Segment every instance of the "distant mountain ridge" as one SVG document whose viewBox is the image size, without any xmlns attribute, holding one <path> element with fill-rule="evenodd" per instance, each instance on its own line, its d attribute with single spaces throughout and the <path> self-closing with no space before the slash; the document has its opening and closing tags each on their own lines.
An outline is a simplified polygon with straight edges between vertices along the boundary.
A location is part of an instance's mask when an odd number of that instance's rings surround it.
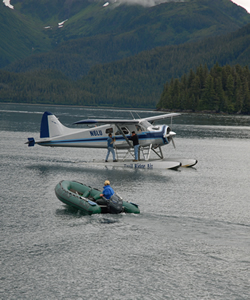
<svg viewBox="0 0 250 300">
<path fill-rule="evenodd" d="M 165 84 L 173 78 L 177 78 L 203 64 L 210 68 L 216 63 L 222 66 L 227 64 L 232 65 L 250 66 L 250 15 L 229 0 L 194 0 L 178 3 L 165 3 L 150 7 L 120 5 L 112 9 L 110 5 L 103 7 L 103 1 L 74 0 L 70 1 L 58 0 L 42 0 L 38 2 L 31 0 L 14 0 L 16 10 L 12 10 L 4 6 L 0 11 L 0 19 L 3 28 L 0 32 L 0 83 L 0 102 L 67 104 L 154 108 L 159 100 Z"/>
<path fill-rule="evenodd" d="M 199 40 L 205 37 L 219 35 L 234 31 L 250 22 L 250 15 L 243 9 L 234 4 L 229 0 L 191 0 L 184 2 L 170 2 L 151 7 L 121 5 L 117 7 L 108 6 L 103 8 L 104 1 L 74 0 L 70 1 L 46 0 L 35 1 L 27 0 L 16 0 L 12 2 L 16 10 L 11 10 L 3 5 L 0 11 L 0 21 L 4 26 L 0 33 L 0 68 L 6 67 L 7 70 L 15 72 L 24 72 L 34 70 L 50 69 L 59 70 L 71 78 L 79 78 L 87 73 L 91 67 L 97 64 L 110 62 L 135 55 L 142 51 L 165 45 L 174 45 Z M 62 28 L 58 28 L 58 23 L 67 19 Z"/>
<path fill-rule="evenodd" d="M 222 66 L 227 64 L 232 65 L 250 66 L 250 23 L 239 30 L 223 36 L 207 38 L 198 42 L 179 45 L 160 47 L 147 51 L 142 52 L 132 57 L 122 59 L 122 60 L 105 64 L 93 66 L 88 73 L 80 79 L 75 81 L 69 79 L 59 71 L 45 70 L 39 70 L 22 73 L 16 73 L 0 70 L 0 102 L 34 103 L 67 104 L 118 107 L 135 107 L 154 108 L 159 101 L 165 85 L 173 78 L 181 78 L 184 73 L 189 73 L 190 69 L 194 70 L 201 65 L 207 65 L 208 69 L 212 68 L 217 62 Z"/>
<path fill-rule="evenodd" d="M 219 65 L 223 66 L 227 64 L 232 65 L 240 64 L 242 66 L 248 66 L 250 69 L 250 23 L 242 28 L 232 33 L 223 36 L 215 37 L 210 37 L 194 43 L 187 43 L 179 45 L 160 47 L 147 51 L 142 52 L 133 57 L 126 58 L 117 62 L 101 65 L 97 65 L 92 68 L 87 75 L 80 80 L 82 89 L 93 94 L 93 98 L 108 104 L 117 103 L 133 103 L 153 107 L 160 98 L 165 83 L 173 78 L 180 78 L 184 73 L 188 73 L 191 69 L 195 70 L 200 65 L 207 65 L 209 70 L 217 61 Z"/>
</svg>

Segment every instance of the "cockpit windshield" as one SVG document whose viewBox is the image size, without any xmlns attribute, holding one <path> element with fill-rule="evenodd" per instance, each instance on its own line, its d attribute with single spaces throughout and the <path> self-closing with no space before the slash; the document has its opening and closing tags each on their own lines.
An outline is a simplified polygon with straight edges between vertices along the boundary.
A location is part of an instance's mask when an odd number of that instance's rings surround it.
<svg viewBox="0 0 250 300">
<path fill-rule="evenodd" d="M 142 129 L 142 131 L 146 131 L 148 127 L 152 126 L 151 125 L 147 120 L 143 120 L 139 123 L 140 125 L 140 126 Z"/>
</svg>

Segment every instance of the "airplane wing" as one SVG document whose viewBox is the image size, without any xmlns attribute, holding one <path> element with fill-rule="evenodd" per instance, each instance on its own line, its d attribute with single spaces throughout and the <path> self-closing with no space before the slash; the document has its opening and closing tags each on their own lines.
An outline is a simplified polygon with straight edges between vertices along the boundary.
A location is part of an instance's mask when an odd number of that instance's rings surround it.
<svg viewBox="0 0 250 300">
<path fill-rule="evenodd" d="M 159 115 L 145 118 L 143 118 L 149 122 L 152 122 L 158 120 L 164 119 L 170 117 L 172 117 L 177 116 L 182 114 L 179 113 L 169 113 L 167 114 Z"/>
<path fill-rule="evenodd" d="M 141 120 L 146 120 L 150 122 L 163 119 L 180 115 L 180 113 L 167 113 L 169 114 L 158 115 L 156 116 L 139 119 L 130 119 L 132 120 L 124 119 L 90 119 L 82 120 L 72 123 L 75 124 L 95 124 L 99 123 L 106 124 L 139 124 Z"/>
<path fill-rule="evenodd" d="M 95 124 L 99 123 L 108 124 L 138 124 L 140 120 L 136 119 L 129 120 L 117 119 L 85 119 L 87 120 L 82 120 L 72 123 L 75 124 Z"/>
</svg>

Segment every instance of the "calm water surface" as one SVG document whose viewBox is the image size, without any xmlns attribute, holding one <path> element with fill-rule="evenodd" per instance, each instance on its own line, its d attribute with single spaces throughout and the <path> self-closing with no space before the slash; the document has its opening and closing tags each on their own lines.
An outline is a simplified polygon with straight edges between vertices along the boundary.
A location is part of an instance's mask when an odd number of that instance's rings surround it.
<svg viewBox="0 0 250 300">
<path fill-rule="evenodd" d="M 86 118 L 132 118 L 130 111 L 52 106 L 35 106 L 0 104 L 0 214 L 1 234 L 0 299 L 188 299 L 250 299 L 250 186 L 249 182 L 250 168 L 250 116 L 184 115 L 174 118 L 172 128 L 177 134 L 175 141 L 177 150 L 170 145 L 163 148 L 165 156 L 195 158 L 199 161 L 196 167 L 179 171 L 163 170 L 129 170 L 106 168 L 86 168 L 80 161 L 105 157 L 106 149 L 92 149 L 50 148 L 37 146 L 28 148 L 25 144 L 27 137 L 39 137 L 40 120 L 43 112 L 48 110 L 57 115 L 66 127 L 78 120 Z M 77 180 L 102 189 L 104 180 L 109 179 L 115 190 L 126 199 L 138 203 L 141 210 L 141 215 L 104 215 L 84 216 L 63 205 L 55 196 L 54 187 L 62 179 Z M 151 116 L 156 112 L 133 110 L 132 115 Z"/>
</svg>

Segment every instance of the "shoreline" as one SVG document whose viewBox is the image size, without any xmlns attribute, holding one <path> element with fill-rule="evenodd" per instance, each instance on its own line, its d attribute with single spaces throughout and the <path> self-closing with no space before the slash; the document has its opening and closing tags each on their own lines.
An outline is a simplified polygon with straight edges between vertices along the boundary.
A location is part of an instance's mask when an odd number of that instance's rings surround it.
<svg viewBox="0 0 250 300">
<path fill-rule="evenodd" d="M 110 106 L 112 107 L 102 106 L 92 106 L 80 105 L 60 104 L 51 104 L 31 103 L 21 103 L 5 102 L 1 102 L 0 100 L 0 104 L 15 105 L 23 105 L 42 106 L 46 106 L 57 107 L 55 106 L 64 107 L 76 107 L 94 109 L 112 109 L 117 110 L 119 109 L 131 111 L 129 110 L 137 110 L 152 111 L 156 113 L 170 113 L 191 114 L 205 114 L 226 115 L 245 116 L 249 116 L 250 114 L 235 113 L 233 114 L 223 112 L 219 112 L 206 110 L 200 111 L 182 110 L 176 109 L 178 110 L 171 110 L 156 108 L 138 108 L 116 107 Z"/>
<path fill-rule="evenodd" d="M 21 103 L 5 102 L 1 102 L 0 100 L 0 104 L 17 105 L 24 105 L 41 106 L 49 106 L 53 107 L 57 106 L 64 107 L 79 107 L 84 108 L 101 109 L 114 109 L 131 110 L 138 110 L 153 111 L 157 111 L 156 108 L 144 108 L 140 107 L 135 108 L 121 107 L 117 107 L 109 106 L 111 107 L 103 106 L 93 106 L 79 105 L 61 104 L 51 104 L 33 103 Z"/>
</svg>

